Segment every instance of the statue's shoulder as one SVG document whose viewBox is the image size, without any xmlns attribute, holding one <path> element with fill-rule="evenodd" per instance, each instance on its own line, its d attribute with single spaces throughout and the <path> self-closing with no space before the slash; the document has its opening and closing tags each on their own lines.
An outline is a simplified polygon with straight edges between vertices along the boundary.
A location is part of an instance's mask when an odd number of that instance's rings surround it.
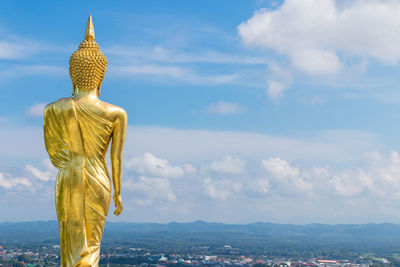
<svg viewBox="0 0 400 267">
<path fill-rule="evenodd" d="M 107 113 L 112 115 L 115 119 L 120 118 L 124 119 L 125 120 L 127 119 L 127 115 L 126 111 L 122 108 L 118 106 L 102 101 L 103 104 L 107 111 Z"/>
<path fill-rule="evenodd" d="M 44 110 L 44 114 L 48 113 L 49 110 L 55 111 L 59 110 L 60 111 L 64 109 L 69 106 L 72 102 L 72 98 L 70 97 L 63 97 L 65 98 L 61 98 L 56 101 L 50 103 L 46 105 L 45 109 Z"/>
</svg>

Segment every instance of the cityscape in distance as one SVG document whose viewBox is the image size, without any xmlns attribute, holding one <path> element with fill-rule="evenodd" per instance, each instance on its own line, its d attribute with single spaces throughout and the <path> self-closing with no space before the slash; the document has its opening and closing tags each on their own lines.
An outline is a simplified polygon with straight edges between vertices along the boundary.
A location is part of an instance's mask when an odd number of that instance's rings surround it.
<svg viewBox="0 0 400 267">
<path fill-rule="evenodd" d="M 339 225 L 317 224 L 302 225 L 266 223 L 260 222 L 248 224 L 230 224 L 196 221 L 189 223 L 181 223 L 173 222 L 165 224 L 155 223 L 139 223 L 107 222 L 102 243 L 100 266 L 260 266 L 363 266 L 400 266 L 400 224 L 343 224 Z M 0 266 L 59 266 L 59 251 L 58 228 L 56 221 L 35 221 L 37 222 L 0 223 Z"/>
</svg>

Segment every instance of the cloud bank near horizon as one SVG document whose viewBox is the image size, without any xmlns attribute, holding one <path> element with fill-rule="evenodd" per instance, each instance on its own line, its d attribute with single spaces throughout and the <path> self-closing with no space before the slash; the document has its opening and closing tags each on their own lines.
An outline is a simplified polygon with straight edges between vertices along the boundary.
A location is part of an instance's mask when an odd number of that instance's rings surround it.
<svg viewBox="0 0 400 267">
<path fill-rule="evenodd" d="M 112 220 L 157 222 L 202 220 L 240 223 L 262 221 L 308 223 L 317 221 L 330 223 L 383 221 L 400 222 L 400 217 L 392 213 L 398 208 L 396 203 L 400 197 L 400 184 L 397 178 L 400 173 L 400 155 L 395 150 L 388 155 L 374 151 L 376 139 L 372 134 L 358 131 L 340 130 L 322 131 L 305 138 L 290 138 L 257 133 L 249 133 L 203 130 L 185 130 L 159 127 L 129 126 L 125 151 L 123 179 L 124 216 Z M 5 203 L 12 196 L 15 201 L 14 205 L 19 205 L 30 199 L 30 205 L 37 204 L 25 215 L 32 219 L 54 219 L 53 204 L 54 184 L 57 171 L 49 162 L 42 146 L 37 146 L 41 139 L 41 127 L 34 127 L 28 130 L 21 126 L 15 126 L 1 139 L 13 143 L 16 158 L 26 155 L 28 164 L 20 169 L 10 166 L 0 168 L 0 202 Z M 11 142 L 22 135 L 36 138 L 31 147 L 18 150 L 19 142 Z M 9 216 L 0 219 L 2 221 L 28 218 L 14 212 L 14 219 Z M 374 207 L 374 211 L 369 210 L 366 220 L 366 207 Z M 340 210 L 335 214 L 330 213 L 331 209 Z M 0 158 L 6 157 L 8 153 L 2 152 Z M 38 156 L 42 158 L 41 163 L 34 159 Z"/>
</svg>

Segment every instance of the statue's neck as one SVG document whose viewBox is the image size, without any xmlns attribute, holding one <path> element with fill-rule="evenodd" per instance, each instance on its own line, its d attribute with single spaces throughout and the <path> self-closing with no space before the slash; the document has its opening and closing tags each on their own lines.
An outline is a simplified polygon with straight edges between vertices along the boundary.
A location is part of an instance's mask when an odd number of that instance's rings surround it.
<svg viewBox="0 0 400 267">
<path fill-rule="evenodd" d="M 82 90 L 78 88 L 76 88 L 76 95 L 74 97 L 75 100 L 88 99 L 98 99 L 97 88 L 89 89 Z"/>
</svg>

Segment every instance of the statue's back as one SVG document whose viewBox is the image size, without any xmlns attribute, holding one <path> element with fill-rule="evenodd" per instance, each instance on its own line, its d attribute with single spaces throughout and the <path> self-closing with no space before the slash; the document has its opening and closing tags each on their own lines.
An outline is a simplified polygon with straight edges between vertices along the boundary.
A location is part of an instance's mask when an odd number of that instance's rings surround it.
<svg viewBox="0 0 400 267">
<path fill-rule="evenodd" d="M 44 119 L 45 141 L 51 159 L 55 166 L 59 168 L 59 172 L 56 183 L 56 206 L 60 230 L 60 241 L 70 242 L 62 245 L 66 249 L 62 251 L 64 259 L 72 258 L 71 262 L 76 262 L 80 259 L 90 262 L 94 259 L 81 258 L 82 250 L 88 250 L 88 257 L 93 257 L 97 260 L 100 241 L 111 198 L 111 183 L 105 160 L 105 155 L 112 136 L 114 123 L 120 111 L 117 107 L 101 102 L 97 104 L 83 101 L 76 101 L 71 97 L 61 99 L 48 105 L 45 110 Z M 85 228 L 85 233 L 81 230 Z M 86 247 L 84 242 L 86 238 Z M 93 253 L 89 253 L 91 249 Z"/>
</svg>

